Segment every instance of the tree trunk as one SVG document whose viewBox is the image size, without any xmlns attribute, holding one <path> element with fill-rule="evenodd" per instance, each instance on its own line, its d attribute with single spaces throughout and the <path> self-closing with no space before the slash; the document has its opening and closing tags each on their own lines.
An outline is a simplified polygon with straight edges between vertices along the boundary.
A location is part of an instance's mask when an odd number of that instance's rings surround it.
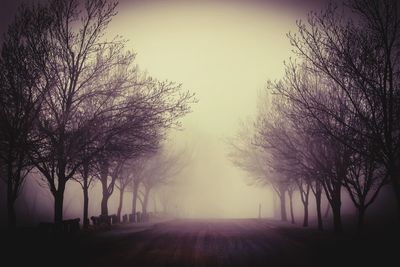
<svg viewBox="0 0 400 267">
<path fill-rule="evenodd" d="M 315 197 L 316 203 L 317 218 L 318 224 L 318 229 L 322 231 L 323 229 L 322 213 L 321 210 L 321 189 L 316 189 Z"/>
<path fill-rule="evenodd" d="M 133 182 L 132 199 L 132 212 L 131 214 L 132 218 L 132 222 L 133 222 L 137 221 L 135 219 L 137 202 L 137 198 L 139 186 L 139 183 L 134 181 Z"/>
<path fill-rule="evenodd" d="M 341 218 L 341 184 L 340 182 L 336 182 L 333 186 L 334 186 L 334 188 L 332 196 L 332 203 L 331 203 L 333 215 L 334 232 L 336 233 L 340 233 L 344 230 L 343 229 Z"/>
<path fill-rule="evenodd" d="M 123 205 L 123 197 L 125 188 L 123 186 L 120 190 L 119 204 L 117 212 L 117 216 L 119 221 L 121 221 L 121 213 Z"/>
<path fill-rule="evenodd" d="M 157 200 L 155 196 L 155 194 L 152 195 L 154 196 L 153 199 L 154 209 L 154 213 L 157 213 Z"/>
<path fill-rule="evenodd" d="M 19 188 L 17 188 L 16 182 L 17 178 L 14 174 L 13 169 L 13 165 L 12 161 L 8 161 L 10 162 L 7 162 L 7 210 L 8 220 L 8 227 L 11 231 L 16 229 L 16 220 L 15 203 L 18 195 L 17 193 Z M 20 173 L 18 172 L 17 171 L 18 178 L 20 177 Z"/>
<path fill-rule="evenodd" d="M 8 226 L 9 230 L 15 230 L 16 228 L 16 218 L 15 205 L 14 207 L 15 202 L 15 198 L 11 197 L 8 196 L 7 205 L 8 222 Z M 9 195 L 9 192 L 8 193 Z"/>
<path fill-rule="evenodd" d="M 301 197 L 301 200 L 303 204 L 304 209 L 303 226 L 304 227 L 308 227 L 308 211 L 309 197 L 310 187 L 311 187 L 310 183 L 307 182 L 306 185 L 306 189 L 304 189 L 302 184 L 299 185 Z"/>
<path fill-rule="evenodd" d="M 326 207 L 325 212 L 323 217 L 325 218 L 323 219 L 328 219 L 331 208 L 331 206 L 329 202 Z"/>
<path fill-rule="evenodd" d="M 291 223 L 294 224 L 295 224 L 294 214 L 293 209 L 293 203 L 292 199 L 293 195 L 293 191 L 291 190 L 288 191 L 289 199 L 290 211 L 291 219 Z"/>
<path fill-rule="evenodd" d="M 101 215 L 108 215 L 108 195 L 103 195 L 101 203 Z"/>
<path fill-rule="evenodd" d="M 280 202 L 281 218 L 282 221 L 287 221 L 286 206 L 286 199 L 285 197 L 286 189 L 285 189 L 282 187 L 279 188 L 280 194 L 279 192 Z"/>
<path fill-rule="evenodd" d="M 106 161 L 105 159 L 102 163 L 100 174 L 100 176 L 102 187 L 102 192 L 101 211 L 101 215 L 108 215 L 108 200 L 110 196 L 109 192 L 108 191 L 108 170 L 109 168 L 107 159 Z"/>
<path fill-rule="evenodd" d="M 340 206 L 336 205 L 335 204 L 332 208 L 333 215 L 334 231 L 336 233 L 341 233 L 343 229 L 342 228 L 341 217 Z"/>
<path fill-rule="evenodd" d="M 55 223 L 61 223 L 63 219 L 63 205 L 65 186 L 65 182 L 60 181 L 59 184 L 58 190 L 55 192 L 54 197 L 55 202 L 54 209 L 54 219 Z"/>
<path fill-rule="evenodd" d="M 88 214 L 89 200 L 89 181 L 88 183 L 89 170 L 87 164 L 84 164 L 83 179 L 83 228 L 86 229 L 88 228 L 90 223 Z"/>
<path fill-rule="evenodd" d="M 147 215 L 147 211 L 148 201 L 149 197 L 150 189 L 147 189 L 146 187 L 145 191 L 142 210 L 142 215 L 145 216 Z"/>
<path fill-rule="evenodd" d="M 8 177 L 7 182 L 7 204 L 8 224 L 8 228 L 12 230 L 16 229 L 16 214 L 14 205 L 16 200 L 16 197 L 14 197 L 13 176 L 12 168 L 12 164 L 10 163 L 9 162 L 7 173 Z"/>
<path fill-rule="evenodd" d="M 88 228 L 90 223 L 88 215 L 89 198 L 89 194 L 88 189 L 86 186 L 83 190 L 84 200 L 83 198 L 84 203 L 83 204 L 83 228 L 86 229 Z"/>
<path fill-rule="evenodd" d="M 273 210 L 274 218 L 277 219 L 279 215 L 277 214 L 279 213 L 278 210 L 277 198 L 277 194 L 273 193 L 272 195 L 273 201 Z"/>
<path fill-rule="evenodd" d="M 333 203 L 332 208 L 333 218 L 334 232 L 336 233 L 340 233 L 344 230 L 342 229 L 341 214 L 341 207 L 340 203 L 337 203 L 337 201 Z"/>
<path fill-rule="evenodd" d="M 307 200 L 304 204 L 304 214 L 303 227 L 308 227 L 308 202 Z"/>
<path fill-rule="evenodd" d="M 365 212 L 366 208 L 362 205 L 360 206 L 359 206 L 357 210 L 358 212 L 357 230 L 357 234 L 360 235 L 362 233 L 364 225 Z"/>
</svg>

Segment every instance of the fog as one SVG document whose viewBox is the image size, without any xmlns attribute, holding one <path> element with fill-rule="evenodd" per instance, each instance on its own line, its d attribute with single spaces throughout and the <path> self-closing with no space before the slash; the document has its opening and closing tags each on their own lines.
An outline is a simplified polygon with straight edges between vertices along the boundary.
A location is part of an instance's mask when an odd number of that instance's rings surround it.
<svg viewBox="0 0 400 267">
<path fill-rule="evenodd" d="M 106 0 L 2 0 L 0 11 L 0 230 L 5 249 L 3 262 L 22 266 L 29 257 L 31 265 L 74 266 L 340 266 L 344 263 L 355 266 L 390 265 L 395 262 L 398 251 L 400 207 L 400 64 L 398 58 L 400 46 L 400 4 L 395 0 Z"/>
<path fill-rule="evenodd" d="M 277 78 L 282 74 L 282 68 L 277 68 L 289 55 L 290 47 L 285 35 L 288 30 L 294 26 L 295 18 L 292 9 L 285 12 L 277 12 L 277 7 L 270 5 L 262 7 L 240 3 L 207 2 L 198 3 L 178 1 L 166 4 L 160 2 L 152 4 L 129 4 L 122 1 L 119 14 L 113 22 L 109 32 L 117 31 L 130 40 L 132 47 L 137 53 L 137 62 L 141 68 L 146 70 L 156 77 L 168 79 L 181 83 L 187 88 L 195 93 L 199 101 L 193 108 L 193 112 L 183 119 L 183 130 L 174 134 L 174 140 L 186 144 L 193 149 L 192 163 L 179 179 L 178 194 L 181 198 L 179 202 L 182 214 L 192 217 L 257 217 L 259 202 L 262 206 L 262 214 L 267 217 L 273 216 L 272 195 L 269 188 L 258 188 L 247 185 L 245 173 L 234 167 L 227 157 L 226 139 L 236 132 L 241 119 L 254 115 L 256 108 L 257 94 L 264 86 L 266 77 Z"/>
<path fill-rule="evenodd" d="M 270 218 L 278 216 L 273 189 L 269 186 L 256 186 L 252 183 L 249 174 L 234 166 L 227 156 L 229 149 L 227 142 L 240 128 L 240 122 L 256 115 L 260 90 L 264 90 L 266 80 L 279 80 L 284 74 L 283 62 L 292 56 L 291 47 L 286 34 L 296 29 L 296 20 L 304 18 L 310 9 L 316 9 L 323 5 L 324 1 L 304 1 L 301 7 L 295 1 L 254 1 L 131 1 L 123 0 L 118 7 L 118 14 L 112 21 L 107 31 L 108 36 L 120 35 L 129 40 L 128 47 L 136 53 L 135 61 L 140 69 L 161 80 L 167 79 L 182 84 L 183 88 L 195 93 L 198 102 L 192 106 L 192 112 L 182 119 L 182 128 L 170 131 L 168 141 L 177 149 L 186 149 L 189 153 L 190 160 L 185 168 L 166 185 L 157 188 L 151 193 L 149 211 L 165 210 L 177 217 L 202 218 L 255 218 L 259 216 L 259 205 L 261 205 L 261 217 Z M 40 175 L 38 171 L 28 177 L 22 196 L 17 201 L 22 223 L 38 216 L 34 221 L 51 220 L 53 211 L 53 198 L 46 187 L 40 184 Z M 80 185 L 73 181 L 69 181 L 67 187 L 64 204 L 65 218 L 81 217 L 83 196 Z M 96 215 L 100 214 L 101 189 L 98 183 L 90 190 L 89 215 Z M 110 214 L 115 213 L 118 203 L 118 193 L 116 189 L 109 202 Z M 123 214 L 130 213 L 131 207 L 131 191 L 125 194 Z M 301 218 L 302 208 L 299 196 L 295 194 L 294 203 L 296 216 Z M 354 213 L 353 207 L 346 210 L 346 203 L 350 204 L 350 200 L 344 196 L 344 212 Z M 2 32 L 13 17 L 5 16 L 2 23 Z M 9 3 L 8 12 L 13 12 L 18 2 Z M 324 198 L 322 206 L 328 205 Z M 310 201 L 311 209 L 314 202 Z"/>
<path fill-rule="evenodd" d="M 171 139 L 180 146 L 187 146 L 192 152 L 192 159 L 188 167 L 175 179 L 173 187 L 175 198 L 175 213 L 186 217 L 208 217 L 229 218 L 258 217 L 258 208 L 260 203 L 262 217 L 270 217 L 274 215 L 272 190 L 268 187 L 261 188 L 248 185 L 248 175 L 234 166 L 227 158 L 228 151 L 226 141 L 239 128 L 239 121 L 255 114 L 258 93 L 264 86 L 267 78 L 275 79 L 281 77 L 283 70 L 280 66 L 290 55 L 290 46 L 285 34 L 295 26 L 295 20 L 304 15 L 307 9 L 315 3 L 299 7 L 290 4 L 281 6 L 272 2 L 242 1 L 233 2 L 225 1 L 167 1 L 120 1 L 117 15 L 111 23 L 107 31 L 110 36 L 118 34 L 129 40 L 130 48 L 137 52 L 136 61 L 141 69 L 160 79 L 166 79 L 183 84 L 184 88 L 194 92 L 199 102 L 192 107 L 193 111 L 182 120 L 182 130 L 171 132 Z M 82 193 L 79 185 L 72 181 L 68 183 L 64 208 L 66 217 L 81 216 L 81 205 Z M 35 185 L 37 180 L 30 176 L 24 191 L 28 192 L 32 187 L 39 191 L 36 209 L 52 214 L 52 196 L 46 190 Z M 101 190 L 97 186 L 90 191 L 90 214 L 95 215 L 99 213 L 101 196 Z M 109 203 L 111 213 L 115 212 L 118 196 L 115 192 Z M 128 192 L 125 202 L 126 213 L 130 210 L 130 200 Z"/>
</svg>

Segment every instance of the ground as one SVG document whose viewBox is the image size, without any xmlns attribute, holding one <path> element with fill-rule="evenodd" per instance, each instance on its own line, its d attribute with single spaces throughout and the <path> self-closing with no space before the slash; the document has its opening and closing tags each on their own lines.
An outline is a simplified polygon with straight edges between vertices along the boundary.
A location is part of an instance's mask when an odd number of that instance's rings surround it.
<svg viewBox="0 0 400 267">
<path fill-rule="evenodd" d="M 390 240 L 382 235 L 373 235 L 357 238 L 351 234 L 337 236 L 328 231 L 322 233 L 314 229 L 308 229 L 272 220 L 242 219 L 233 219 L 229 220 L 174 220 L 158 223 L 116 226 L 110 231 L 86 233 L 81 233 L 71 236 L 52 236 L 29 232 L 14 236 L 5 255 L 15 262 L 8 266 L 21 266 L 27 259 L 31 266 L 47 265 L 60 266 L 147 266 L 151 267 L 162 266 L 319 266 L 399 266 L 389 261 L 396 258 L 398 246 L 389 244 Z M 392 236 L 394 241 L 398 241 L 398 237 Z M 20 255 L 15 258 L 15 250 Z"/>
</svg>

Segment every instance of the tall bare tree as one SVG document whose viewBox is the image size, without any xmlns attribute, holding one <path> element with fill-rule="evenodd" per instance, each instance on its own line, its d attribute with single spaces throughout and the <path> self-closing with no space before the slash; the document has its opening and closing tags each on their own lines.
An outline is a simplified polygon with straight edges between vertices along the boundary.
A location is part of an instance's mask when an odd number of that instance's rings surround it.
<svg viewBox="0 0 400 267">
<path fill-rule="evenodd" d="M 129 185 L 132 183 L 132 180 L 134 173 L 131 172 L 130 166 L 132 162 L 129 159 L 125 161 L 120 174 L 117 178 L 117 181 L 116 186 L 119 191 L 119 202 L 118 206 L 117 213 L 118 220 L 121 220 L 121 214 L 123 206 L 124 194 Z"/>
<path fill-rule="evenodd" d="M 137 86 L 133 88 L 135 90 L 133 95 L 127 98 L 127 102 L 130 109 L 117 117 L 125 118 L 123 123 L 116 128 L 118 135 L 112 137 L 108 139 L 108 144 L 99 156 L 99 177 L 103 186 L 104 202 L 102 206 L 102 212 L 106 213 L 105 205 L 110 194 L 112 194 L 116 176 L 110 176 L 111 180 L 109 186 L 105 187 L 109 178 L 109 173 L 110 161 L 117 161 L 128 158 L 132 159 L 140 156 L 148 152 L 157 150 L 160 142 L 165 138 L 168 129 L 176 127 L 180 127 L 179 119 L 190 112 L 190 104 L 196 102 L 193 94 L 183 91 L 181 85 L 177 85 L 171 82 L 165 81 L 161 82 L 151 78 L 145 77 L 143 81 Z M 116 121 L 111 119 L 110 124 L 114 125 Z M 113 125 L 111 129 L 116 129 Z"/>
<path fill-rule="evenodd" d="M 49 11 L 53 22 L 47 33 L 47 39 L 51 52 L 46 67 L 46 72 L 56 78 L 52 89 L 45 99 L 39 117 L 37 134 L 42 141 L 36 148 L 32 156 L 36 167 L 40 170 L 54 197 L 54 220 L 59 223 L 63 218 L 63 209 L 64 193 L 66 184 L 75 174 L 82 163 L 78 156 L 81 150 L 86 147 L 88 140 L 83 133 L 87 128 L 96 127 L 97 117 L 88 117 L 82 116 L 82 108 L 88 102 L 94 101 L 98 104 L 109 96 L 102 96 L 101 91 L 107 86 L 99 87 L 90 86 L 95 82 L 99 84 L 99 79 L 112 68 L 126 63 L 127 58 L 120 55 L 123 48 L 123 41 L 116 39 L 105 41 L 103 37 L 105 29 L 115 14 L 116 2 L 109 3 L 104 0 L 88 0 L 82 3 L 76 0 L 63 1 L 59 0 L 52 0 L 49 5 Z"/>
<path fill-rule="evenodd" d="M 132 191 L 132 199 L 131 214 L 131 218 L 132 222 L 136 222 L 137 206 L 137 202 L 139 194 L 139 188 L 142 182 L 142 181 L 145 177 L 143 174 L 145 167 L 145 163 L 148 159 L 149 156 L 150 158 L 151 152 L 140 157 L 135 159 L 129 166 L 129 170 L 131 174 L 131 183 L 128 189 Z"/>
<path fill-rule="evenodd" d="M 43 70 L 49 52 L 45 33 L 51 24 L 47 8 L 33 4 L 30 8 L 21 6 L 16 17 L 4 37 L 4 41 L 1 47 L 0 70 L 0 160 L 4 166 L 5 173 L 3 179 L 7 186 L 7 204 L 8 224 L 10 228 L 16 228 L 16 215 L 14 205 L 21 191 L 26 177 L 33 166 L 28 154 L 36 140 L 32 133 L 35 127 L 36 119 L 41 109 L 42 103 L 52 84 L 52 77 L 44 75 Z"/>
<path fill-rule="evenodd" d="M 375 1 L 371 0 L 350 0 L 343 10 L 354 15 L 352 19 L 332 5 L 319 14 L 311 13 L 306 22 L 299 22 L 297 34 L 290 34 L 289 38 L 298 56 L 309 63 L 309 68 L 316 72 L 319 76 L 327 78 L 334 84 L 335 92 L 341 96 L 346 108 L 357 117 L 358 124 L 349 124 L 347 118 L 339 117 L 338 110 L 328 106 L 323 106 L 315 97 L 313 107 L 324 107 L 319 111 L 330 117 L 330 121 L 342 126 L 356 138 L 344 138 L 337 132 L 331 132 L 332 136 L 354 150 L 369 157 L 369 151 L 363 149 L 363 142 L 379 144 L 379 149 L 377 159 L 385 167 L 386 173 L 390 180 L 397 200 L 398 212 L 400 217 L 400 188 L 399 161 L 400 155 L 399 120 L 400 116 L 399 99 L 400 95 L 398 86 L 399 78 L 399 24 L 400 20 L 398 2 L 394 0 Z"/>
</svg>

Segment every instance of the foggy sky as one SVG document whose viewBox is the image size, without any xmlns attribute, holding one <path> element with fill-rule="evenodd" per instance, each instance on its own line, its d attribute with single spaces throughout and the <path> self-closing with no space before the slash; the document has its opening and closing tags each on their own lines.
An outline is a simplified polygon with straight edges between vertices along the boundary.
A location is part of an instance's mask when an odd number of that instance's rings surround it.
<svg viewBox="0 0 400 267">
<path fill-rule="evenodd" d="M 232 137 L 237 132 L 240 119 L 244 120 L 255 115 L 258 92 L 263 89 L 268 79 L 279 79 L 283 73 L 283 61 L 289 58 L 291 49 L 286 34 L 291 30 L 295 30 L 295 20 L 304 17 L 309 10 L 321 7 L 325 1 L 297 1 L 293 0 L 265 1 L 137 1 L 121 0 L 118 8 L 119 12 L 110 25 L 107 33 L 112 36 L 117 34 L 129 39 L 129 47 L 137 53 L 136 62 L 142 70 L 146 70 L 152 76 L 181 83 L 185 89 L 195 92 L 199 103 L 193 106 L 193 112 L 183 119 L 183 131 L 172 133 L 175 141 L 189 146 L 194 150 L 193 161 L 187 171 L 179 178 L 180 188 L 180 208 L 191 216 L 222 217 L 257 217 L 259 203 L 263 204 L 263 215 L 272 216 L 271 190 L 251 187 L 246 184 L 246 174 L 234 167 L 227 159 L 228 148 L 225 142 L 226 138 Z M 3 1 L 0 10 L 0 33 L 3 33 L 11 21 L 19 3 L 32 1 Z"/>
<path fill-rule="evenodd" d="M 141 68 L 158 78 L 172 80 L 183 84 L 184 88 L 195 92 L 200 102 L 193 107 L 193 112 L 184 119 L 184 131 L 177 133 L 175 139 L 194 147 L 195 154 L 190 171 L 186 172 L 183 201 L 179 201 L 190 216 L 223 217 L 257 217 L 258 204 L 262 203 L 263 215 L 272 216 L 272 198 L 270 190 L 250 187 L 246 184 L 246 174 L 232 165 L 227 158 L 228 148 L 225 142 L 226 138 L 232 137 L 238 130 L 239 120 L 255 115 L 258 91 L 263 89 L 267 79 L 276 79 L 283 75 L 283 61 L 289 57 L 291 49 L 286 36 L 287 31 L 295 29 L 295 20 L 307 12 L 299 9 L 288 9 L 285 13 L 283 7 L 250 4 L 218 2 L 219 3 L 188 3 L 184 4 L 180 1 L 173 4 L 129 4 L 122 1 L 118 16 L 114 19 L 109 31 L 118 32 L 130 40 L 132 47 L 137 53 L 137 62 Z"/>
</svg>

